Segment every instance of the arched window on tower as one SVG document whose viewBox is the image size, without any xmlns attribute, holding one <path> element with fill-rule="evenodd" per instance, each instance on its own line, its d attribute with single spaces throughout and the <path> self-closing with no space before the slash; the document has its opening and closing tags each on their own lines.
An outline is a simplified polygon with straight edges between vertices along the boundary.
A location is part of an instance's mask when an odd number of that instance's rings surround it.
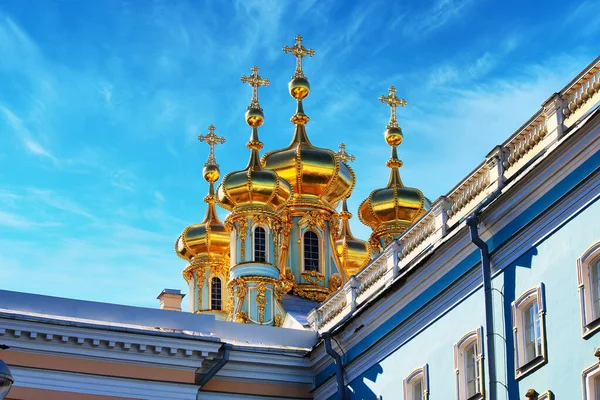
<svg viewBox="0 0 600 400">
<path fill-rule="evenodd" d="M 264 263 L 266 262 L 266 233 L 264 228 L 260 227 L 256 227 L 254 231 L 254 261 Z"/>
<path fill-rule="evenodd" d="M 213 277 L 211 281 L 211 310 L 222 310 L 222 286 L 221 279 L 217 277 Z"/>
<path fill-rule="evenodd" d="M 319 271 L 319 240 L 318 236 L 315 232 L 311 231 L 307 231 L 304 235 L 304 271 Z"/>
</svg>

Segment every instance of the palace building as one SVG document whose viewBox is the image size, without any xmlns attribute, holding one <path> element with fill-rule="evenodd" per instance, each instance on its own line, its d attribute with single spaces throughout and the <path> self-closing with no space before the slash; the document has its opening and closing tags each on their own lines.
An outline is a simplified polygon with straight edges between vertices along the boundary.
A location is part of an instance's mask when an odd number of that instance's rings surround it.
<svg viewBox="0 0 600 400">
<path fill-rule="evenodd" d="M 600 400 L 600 284 L 600 56 L 563 88 L 550 96 L 535 114 L 501 144 L 482 157 L 482 162 L 449 192 L 431 201 L 418 189 L 403 185 L 398 149 L 404 138 L 395 110 L 406 105 L 393 86 L 379 98 L 392 112 L 383 132 L 391 154 L 386 163 L 390 175 L 374 177 L 381 186 L 364 199 L 354 214 L 373 231 L 368 239 L 355 238 L 350 229 L 347 200 L 358 183 L 350 164 L 354 159 L 341 143 L 338 151 L 317 147 L 309 138 L 310 83 L 303 70 L 303 58 L 316 55 L 296 36 L 295 43 L 282 49 L 295 57 L 296 65 L 288 90 L 296 104 L 289 146 L 265 153 L 258 132 L 268 114 L 259 106 L 259 89 L 270 84 L 256 66 L 240 80 L 252 88 L 252 98 L 244 114 L 249 131 L 247 164 L 222 175 L 217 161 L 218 145 L 226 141 L 212 124 L 198 139 L 208 145 L 208 158 L 202 171 L 207 187 L 205 219 L 185 227 L 175 242 L 175 252 L 180 258 L 188 293 L 166 288 L 159 296 L 160 310 L 4 291 L 0 291 L 0 344 L 7 346 L 0 354 L 15 380 L 7 399 L 384 399 L 389 400 L 558 399 Z M 222 222 L 217 215 L 217 206 L 229 212 Z M 189 303 L 187 312 L 181 310 L 184 295 Z"/>
</svg>

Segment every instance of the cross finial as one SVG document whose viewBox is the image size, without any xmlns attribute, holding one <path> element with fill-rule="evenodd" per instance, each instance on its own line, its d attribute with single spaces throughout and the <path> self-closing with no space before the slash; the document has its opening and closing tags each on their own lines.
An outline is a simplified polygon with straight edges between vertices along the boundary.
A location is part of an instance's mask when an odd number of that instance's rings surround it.
<svg viewBox="0 0 600 400">
<path fill-rule="evenodd" d="M 336 154 L 336 158 L 341 162 L 348 163 L 348 161 L 354 162 L 356 158 L 354 155 L 352 155 L 348 154 L 345 150 L 346 146 L 344 143 L 340 143 L 339 148 L 340 149 Z"/>
<path fill-rule="evenodd" d="M 380 102 L 388 104 L 391 108 L 391 115 L 389 123 L 387 128 L 394 127 L 398 127 L 396 116 L 396 108 L 399 106 L 405 107 L 407 104 L 406 100 L 398 98 L 396 94 L 396 89 L 393 85 L 389 89 L 389 93 L 387 96 L 381 95 L 379 98 Z"/>
<path fill-rule="evenodd" d="M 269 86 L 270 82 L 268 79 L 263 79 L 258 73 L 259 69 L 257 66 L 253 66 L 251 70 L 252 70 L 252 74 L 248 76 L 243 75 L 240 80 L 244 83 L 248 83 L 253 89 L 253 93 L 251 103 L 249 107 L 250 108 L 260 109 L 258 98 L 258 88 L 261 86 Z"/>
<path fill-rule="evenodd" d="M 295 72 L 294 77 L 304 78 L 302 67 L 302 58 L 308 55 L 312 57 L 317 53 L 312 49 L 307 49 L 302 43 L 303 37 L 297 34 L 295 37 L 296 42 L 293 46 L 289 47 L 287 45 L 283 47 L 283 50 L 286 54 L 289 53 L 293 54 L 296 58 L 296 68 Z"/>
<path fill-rule="evenodd" d="M 220 137 L 215 134 L 215 128 L 212 124 L 208 127 L 209 133 L 197 136 L 200 142 L 206 142 L 209 146 L 209 156 L 206 165 L 217 165 L 214 155 L 214 146 L 218 144 L 222 144 L 226 141 L 224 137 Z"/>
</svg>

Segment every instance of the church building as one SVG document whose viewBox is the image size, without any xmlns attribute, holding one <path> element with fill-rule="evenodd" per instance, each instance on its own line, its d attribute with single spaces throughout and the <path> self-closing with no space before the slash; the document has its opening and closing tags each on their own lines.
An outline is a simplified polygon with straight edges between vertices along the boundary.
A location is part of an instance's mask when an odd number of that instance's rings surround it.
<svg viewBox="0 0 600 400">
<path fill-rule="evenodd" d="M 536 113 L 502 143 L 481 156 L 482 161 L 448 193 L 430 201 L 420 190 L 403 184 L 398 148 L 404 141 L 396 110 L 407 105 L 392 86 L 378 100 L 390 109 L 389 121 L 380 121 L 390 153 L 377 159 L 388 167 L 390 175 L 372 177 L 379 185 L 354 211 L 346 203 L 358 183 L 350 163 L 355 160 L 341 143 L 338 151 L 321 147 L 310 141 L 310 85 L 302 61 L 316 54 L 296 35 L 295 43 L 282 49 L 295 57 L 295 69 L 287 89 L 295 102 L 289 146 L 265 152 L 258 132 L 268 114 L 259 105 L 259 89 L 271 85 L 255 65 L 241 80 L 253 90 L 245 115 L 249 135 L 247 164 L 222 174 L 218 162 L 219 145 L 226 141 L 212 124 L 198 139 L 208 145 L 208 158 L 202 171 L 207 187 L 204 220 L 189 224 L 175 240 L 175 253 L 180 259 L 186 294 L 176 289 L 165 289 L 159 294 L 160 310 L 0 290 L 0 354 L 14 382 L 5 399 L 43 399 L 224 399 L 507 400 L 600 400 L 600 257 L 600 56 L 544 102 Z M 353 236 L 349 222 L 354 215 L 372 230 L 369 239 Z M 217 207 L 229 212 L 222 222 L 218 216 Z"/>
</svg>

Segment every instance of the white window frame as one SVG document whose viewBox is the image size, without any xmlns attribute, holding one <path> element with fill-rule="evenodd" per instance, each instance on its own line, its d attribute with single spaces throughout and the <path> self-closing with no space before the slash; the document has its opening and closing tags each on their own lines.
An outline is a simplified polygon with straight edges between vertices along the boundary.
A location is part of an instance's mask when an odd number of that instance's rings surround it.
<svg viewBox="0 0 600 400">
<path fill-rule="evenodd" d="M 539 394 L 536 400 L 553 400 L 554 398 L 553 392 L 549 390 L 541 394 Z"/>
<path fill-rule="evenodd" d="M 512 320 L 514 344 L 515 372 L 515 378 L 518 379 L 536 369 L 547 362 L 547 351 L 545 327 L 545 309 L 544 286 L 542 282 L 541 284 L 524 292 L 519 298 L 512 302 Z M 541 354 L 528 361 L 526 358 L 526 344 L 524 320 L 525 316 L 524 314 L 533 303 L 537 303 L 540 322 Z"/>
<path fill-rule="evenodd" d="M 301 272 L 305 272 L 309 271 L 305 269 L 304 250 L 304 242 L 305 234 L 310 231 L 316 234 L 319 242 L 319 247 L 318 245 L 319 251 L 318 268 L 316 271 L 322 274 L 324 274 L 325 269 L 324 264 L 325 256 L 325 252 L 323 236 L 319 230 L 315 229 L 309 229 L 311 228 L 301 231 L 300 263 Z"/>
<path fill-rule="evenodd" d="M 225 293 L 226 295 L 225 281 L 223 276 L 215 274 L 210 274 L 207 281 L 208 291 L 208 305 L 207 309 L 211 311 L 224 312 L 225 310 L 226 298 Z M 212 288 L 213 290 L 212 279 L 216 278 L 220 279 L 221 285 L 221 310 L 214 310 L 212 307 Z"/>
<path fill-rule="evenodd" d="M 456 391 L 458 400 L 466 400 L 483 399 L 484 387 L 484 371 L 483 342 L 482 338 L 483 334 L 483 328 L 480 327 L 465 334 L 454 346 L 454 364 L 456 376 Z M 473 396 L 468 397 L 466 392 L 467 388 L 464 351 L 474 343 L 477 343 L 477 362 L 478 374 L 479 392 Z"/>
<path fill-rule="evenodd" d="M 261 224 L 257 224 L 252 226 L 252 251 L 251 258 L 254 263 L 255 257 L 255 229 L 259 227 L 265 230 L 265 263 L 270 265 L 270 230 L 267 225 Z"/>
<path fill-rule="evenodd" d="M 583 400 L 593 400 L 597 399 L 600 395 L 596 390 L 594 383 L 596 379 L 600 379 L 600 363 L 596 361 L 596 363 L 588 368 L 582 372 L 582 380 L 583 396 Z"/>
<path fill-rule="evenodd" d="M 413 398 L 413 386 L 416 381 L 420 380 L 422 384 L 423 396 L 423 400 L 428 400 L 429 398 L 428 364 L 426 364 L 422 367 L 417 369 L 412 372 L 403 380 L 404 400 L 417 400 Z"/>
<path fill-rule="evenodd" d="M 600 312 L 598 316 L 594 315 L 593 305 L 594 301 L 593 285 L 591 281 L 590 268 L 595 265 L 600 259 L 600 241 L 594 244 L 583 253 L 577 260 L 577 269 L 580 298 L 581 315 L 582 325 L 582 337 L 588 337 L 600 329 Z"/>
</svg>

